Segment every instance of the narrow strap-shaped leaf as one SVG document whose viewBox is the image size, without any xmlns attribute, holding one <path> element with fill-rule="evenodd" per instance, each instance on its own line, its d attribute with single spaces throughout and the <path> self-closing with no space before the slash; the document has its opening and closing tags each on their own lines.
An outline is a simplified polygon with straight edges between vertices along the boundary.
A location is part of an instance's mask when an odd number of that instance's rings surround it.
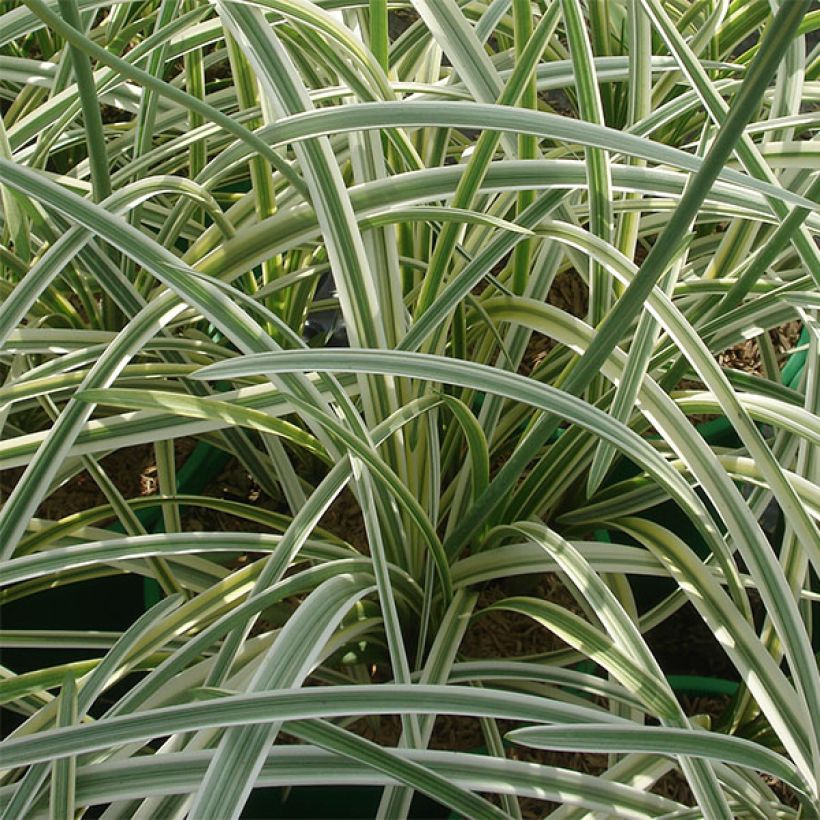
<svg viewBox="0 0 820 820">
<path fill-rule="evenodd" d="M 474 790 L 506 793 L 563 803 L 590 811 L 616 812 L 623 818 L 659 817 L 684 808 L 682 804 L 639 788 L 558 767 L 457 752 L 398 750 L 396 755 L 424 766 L 453 783 Z M 106 803 L 123 796 L 140 797 L 144 794 L 142 783 L 148 778 L 158 793 L 191 792 L 197 787 L 213 755 L 213 751 L 206 751 L 146 756 L 123 762 L 108 762 L 78 769 L 77 800 L 83 803 Z M 376 786 L 395 785 L 395 781 L 374 769 L 350 759 L 304 744 L 273 747 L 269 752 L 257 782 L 260 787 L 318 786 L 331 782 L 340 784 L 365 783 Z M 5 797 L 5 789 L 0 789 L 0 806 Z"/>
<path fill-rule="evenodd" d="M 810 796 L 807 785 L 787 759 L 758 744 L 742 738 L 694 729 L 685 730 L 665 727 L 638 726 L 618 728 L 603 726 L 579 726 L 569 730 L 563 727 L 534 727 L 515 730 L 507 734 L 508 739 L 537 748 L 568 750 L 633 752 L 651 752 L 665 754 L 684 754 L 704 757 L 755 769 L 774 775 L 803 793 L 806 797 Z"/>
<path fill-rule="evenodd" d="M 53 761 L 52 767 L 52 777 L 49 809 L 52 820 L 72 820 L 75 813 L 74 807 L 76 768 L 76 757 L 71 756 Z M 69 676 L 64 679 L 59 698 L 59 705 L 56 724 L 59 727 L 73 726 L 77 720 L 77 693 L 75 679 Z"/>
<path fill-rule="evenodd" d="M 561 0 L 562 12 L 575 76 L 580 118 L 601 125 L 605 124 L 603 106 L 592 57 L 592 50 L 586 29 L 579 0 Z M 607 242 L 611 241 L 612 225 L 612 195 L 608 153 L 598 148 L 586 148 L 586 165 L 588 178 L 589 220 L 589 231 Z M 588 321 L 594 327 L 601 322 L 612 305 L 612 282 L 602 267 L 591 261 L 589 269 L 589 298 Z M 587 397 L 592 402 L 596 401 L 603 389 L 603 382 L 598 379 L 591 382 L 587 390 Z"/>
<path fill-rule="evenodd" d="M 370 685 L 340 685 L 327 692 L 327 687 L 309 687 L 281 689 L 222 697 L 218 700 L 150 710 L 111 718 L 72 728 L 48 730 L 31 737 L 9 740 L 4 743 L 4 764 L 9 767 L 52 760 L 70 753 L 79 754 L 179 732 L 222 726 L 242 726 L 280 721 L 360 715 L 415 713 L 484 716 L 531 722 L 628 723 L 598 708 L 587 706 L 582 707 L 532 695 L 460 686 L 383 684 L 375 689 Z"/>
<path fill-rule="evenodd" d="M 667 720 L 673 720 L 680 707 L 656 671 L 646 669 L 620 650 L 606 634 L 569 610 L 551 602 L 529 597 L 510 597 L 501 599 L 487 607 L 486 611 L 496 610 L 514 612 L 532 619 L 544 626 L 589 658 L 604 667 L 617 681 L 640 699 L 646 709 L 655 716 Z"/>
<path fill-rule="evenodd" d="M 111 184 L 100 107 L 96 96 L 92 71 L 88 57 L 81 50 L 74 46 L 69 46 L 78 88 L 86 132 L 86 138 L 92 172 L 91 176 L 95 202 L 100 202 L 111 194 Z M 60 0 L 59 7 L 66 24 L 81 34 L 83 27 L 75 0 Z"/>
</svg>

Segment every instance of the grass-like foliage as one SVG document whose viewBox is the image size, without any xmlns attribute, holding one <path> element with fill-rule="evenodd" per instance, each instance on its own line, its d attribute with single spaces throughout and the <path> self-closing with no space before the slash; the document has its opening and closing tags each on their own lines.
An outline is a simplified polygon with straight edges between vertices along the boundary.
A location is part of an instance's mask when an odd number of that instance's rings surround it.
<svg viewBox="0 0 820 820">
<path fill-rule="evenodd" d="M 551 816 L 816 818 L 820 778 L 820 680 L 811 632 L 820 570 L 820 418 L 818 190 L 818 13 L 804 0 L 15 0 L 0 3 L 0 464 L 8 489 L 0 510 L 0 601 L 17 612 L 50 606 L 53 588 L 100 615 L 97 631 L 70 630 L 54 610 L 50 629 L 6 628 L 1 644 L 16 653 L 0 670 L 0 702 L 14 720 L 0 749 L 2 817 L 236 818 L 256 787 L 368 784 L 382 789 L 378 817 L 404 818 L 417 791 L 466 818 L 520 817 L 522 797 L 552 801 Z M 717 721 L 686 709 L 645 634 L 690 602 L 728 658 L 740 687 Z M 261 503 L 214 497 L 178 485 L 182 441 L 199 440 L 193 457 L 226 452 L 259 487 Z M 553 634 L 557 648 L 535 655 L 466 653 L 466 638 L 506 616 Z M 105 630 L 111 587 L 123 573 L 158 584 L 160 599 L 121 630 Z M 140 445 L 153 447 L 157 495 L 131 497 L 104 457 Z M 440 714 L 481 725 L 484 751 L 445 748 L 433 730 Z M 49 498 L 79 476 L 108 500 L 62 517 Z M 596 775 L 572 769 L 573 756 L 527 758 L 522 748 L 610 754 Z M 751 340 L 760 354 L 758 373 L 737 369 L 722 353 Z M 769 331 L 798 322 L 803 333 L 785 365 Z M 671 769 L 688 782 L 691 806 L 652 789 Z M 363 538 L 327 525 L 326 513 L 344 502 L 346 521 L 361 515 Z M 583 306 L 556 305 L 554 283 L 577 281 Z M 562 593 L 547 601 L 535 581 L 547 575 Z M 388 743 L 378 728 L 398 714 L 398 736 Z M 710 436 L 702 417 L 723 418 L 724 436 Z"/>
</svg>

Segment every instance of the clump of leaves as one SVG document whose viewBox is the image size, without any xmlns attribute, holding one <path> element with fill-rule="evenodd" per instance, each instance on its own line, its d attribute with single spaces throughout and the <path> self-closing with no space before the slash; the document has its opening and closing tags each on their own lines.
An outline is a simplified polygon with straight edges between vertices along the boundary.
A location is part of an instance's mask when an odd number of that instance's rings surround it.
<svg viewBox="0 0 820 820">
<path fill-rule="evenodd" d="M 160 600 L 123 629 L 101 633 L 54 628 L 5 630 L 5 647 L 90 650 L 91 658 L 0 669 L 1 700 L 20 725 L 3 742 L 0 801 L 6 816 L 74 816 L 103 805 L 105 817 L 238 817 L 254 787 L 363 783 L 383 787 L 379 817 L 406 817 L 416 790 L 465 817 L 520 817 L 520 797 L 562 803 L 551 816 L 809 816 L 819 797 L 820 691 L 811 620 L 820 558 L 817 187 L 817 15 L 804 0 L 693 3 L 638 0 L 331 2 L 302 0 L 97 2 L 26 0 L 0 6 L 2 230 L 0 332 L 0 470 L 23 469 L 0 512 L 3 603 L 37 609 L 54 586 L 91 597 L 102 618 L 113 576 L 130 572 L 159 582 Z M 691 602 L 737 670 L 739 691 L 717 729 L 687 715 L 643 634 Z M 515 613 L 556 635 L 564 648 L 533 657 L 463 657 L 463 636 L 496 611 Z M 173 443 L 192 436 L 200 441 L 186 472 L 203 470 L 208 452 L 229 453 L 270 501 L 266 506 L 187 491 Z M 158 495 L 131 498 L 100 461 L 110 452 L 148 444 L 154 449 Z M 600 777 L 508 756 L 499 722 L 518 724 L 505 740 L 534 748 L 612 753 Z M 436 714 L 480 719 L 487 755 L 429 749 Z M 81 472 L 94 480 L 106 502 L 60 518 L 42 514 L 50 495 Z M 318 525 L 345 490 L 359 507 L 367 546 Z M 567 592 L 559 602 L 511 592 L 512 578 L 556 573 Z M 556 277 L 579 276 L 588 297 L 585 316 L 550 303 Z M 796 320 L 804 333 L 784 376 L 768 331 Z M 357 720 L 400 715 L 399 742 L 379 745 L 356 732 Z M 721 367 L 719 354 L 754 338 L 763 375 Z M 243 518 L 242 531 L 187 531 L 186 509 Z M 688 780 L 696 807 L 654 793 L 651 786 L 673 767 Z M 727 437 L 715 441 L 693 422 L 703 415 L 723 417 Z M 638 575 L 657 580 L 661 601 L 649 605 L 636 593 Z M 506 593 L 479 608 L 478 591 L 490 581 Z M 760 524 L 775 510 L 776 532 Z M 752 588 L 765 611 L 754 618 Z"/>
</svg>

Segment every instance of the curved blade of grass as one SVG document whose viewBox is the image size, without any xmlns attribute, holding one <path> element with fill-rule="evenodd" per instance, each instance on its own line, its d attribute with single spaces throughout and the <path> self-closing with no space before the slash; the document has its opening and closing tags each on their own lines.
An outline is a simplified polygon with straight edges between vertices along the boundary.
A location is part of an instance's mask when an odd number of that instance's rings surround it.
<svg viewBox="0 0 820 820">
<path fill-rule="evenodd" d="M 260 130 L 259 134 L 277 145 L 306 140 L 343 131 L 392 127 L 439 127 L 484 129 L 526 134 L 617 152 L 698 174 L 706 161 L 681 150 L 610 128 L 541 112 L 488 103 L 466 103 L 410 101 L 367 103 L 321 109 L 283 119 L 275 124 Z M 791 191 L 761 181 L 742 173 L 726 168 L 713 157 L 707 164 L 710 177 L 740 186 L 790 204 L 816 211 L 820 206 Z M 221 163 L 238 162 L 248 151 L 241 146 L 222 153 Z M 709 187 L 704 185 L 699 196 L 704 196 Z"/>
<path fill-rule="evenodd" d="M 565 31 L 573 66 L 580 119 L 605 126 L 603 106 L 592 57 L 592 50 L 586 29 L 579 0 L 561 0 Z M 612 235 L 611 182 L 609 167 L 609 158 L 606 152 L 597 148 L 587 148 L 585 155 L 588 179 L 589 219 L 589 231 L 609 243 Z M 611 307 L 612 297 L 612 283 L 608 275 L 600 265 L 593 261 L 589 265 L 589 297 L 588 320 L 593 327 L 598 325 Z M 594 403 L 600 396 L 604 386 L 602 380 L 592 380 L 586 392 L 587 399 Z"/>
<path fill-rule="evenodd" d="M 747 739 L 701 730 L 646 726 L 620 727 L 602 726 L 579 726 L 569 730 L 563 727 L 532 727 L 514 730 L 505 736 L 509 739 L 533 748 L 611 752 L 647 752 L 665 754 L 698 756 L 754 769 L 774 775 L 804 794 L 810 796 L 807 785 L 786 758 Z"/>
<path fill-rule="evenodd" d="M 509 575 L 513 576 L 557 571 L 558 564 L 533 543 L 520 543 L 498 547 L 488 553 L 481 552 L 461 559 L 453 565 L 453 577 L 456 588 L 480 583 Z M 642 574 L 662 576 L 666 574 L 660 563 L 643 549 L 620 544 L 611 545 L 585 541 L 571 541 L 597 573 L 622 571 L 627 574 Z M 623 556 L 623 564 L 619 565 L 619 556 Z"/>
<path fill-rule="evenodd" d="M 57 759 L 68 754 L 78 755 L 115 746 L 167 735 L 213 727 L 239 726 L 305 719 L 401 713 L 483 716 L 530 722 L 584 723 L 625 722 L 597 708 L 575 706 L 537 696 L 460 686 L 382 684 L 280 689 L 221 697 L 212 701 L 156 709 L 104 719 L 91 724 L 42 732 L 35 736 L 5 741 L 4 764 L 10 767 Z"/>
<path fill-rule="evenodd" d="M 442 401 L 451 411 L 462 429 L 466 440 L 470 459 L 470 471 L 473 496 L 476 497 L 489 484 L 490 468 L 490 458 L 488 444 L 482 428 L 475 416 L 463 402 L 451 396 L 442 395 Z"/>
<path fill-rule="evenodd" d="M 163 555 L 232 552 L 271 552 L 281 543 L 282 536 L 263 533 L 234 533 L 229 536 L 219 532 L 175 533 L 164 533 L 120 537 L 52 549 L 8 561 L 5 565 L 0 586 L 4 587 L 33 578 L 52 575 L 59 572 L 96 563 L 102 563 Z"/>
<path fill-rule="evenodd" d="M 397 755 L 426 767 L 464 788 L 533 797 L 546 800 L 561 801 L 593 811 L 616 811 L 624 818 L 658 817 L 682 808 L 680 803 L 642 790 L 561 768 L 510 760 L 488 759 L 471 754 L 437 751 L 398 750 Z M 131 759 L 126 762 L 105 763 L 78 769 L 77 799 L 80 804 L 107 803 L 119 797 L 141 797 L 146 794 L 191 792 L 200 781 L 214 752 L 208 750 Z M 257 782 L 260 787 L 273 786 L 336 784 L 355 784 L 390 785 L 390 780 L 384 775 L 353 761 L 310 746 L 295 745 L 276 747 L 269 752 Z M 0 788 L 0 804 L 6 794 Z"/>
<path fill-rule="evenodd" d="M 529 597 L 508 597 L 496 602 L 485 608 L 486 612 L 498 610 L 518 613 L 535 621 L 551 631 L 584 655 L 604 667 L 617 681 L 641 700 L 643 707 L 653 715 L 662 719 L 673 721 L 679 710 L 679 706 L 660 677 L 636 662 L 615 646 L 614 641 L 604 633 L 565 608 L 551 602 Z"/>
<path fill-rule="evenodd" d="M 76 758 L 72 756 L 55 760 L 52 765 L 52 774 L 50 798 L 50 816 L 55 820 L 71 820 L 74 816 L 75 811 L 74 807 L 76 768 Z M 76 724 L 77 718 L 77 694 L 75 681 L 73 677 L 67 676 L 62 685 L 59 697 L 59 705 L 56 724 L 59 728 Z"/>
</svg>

